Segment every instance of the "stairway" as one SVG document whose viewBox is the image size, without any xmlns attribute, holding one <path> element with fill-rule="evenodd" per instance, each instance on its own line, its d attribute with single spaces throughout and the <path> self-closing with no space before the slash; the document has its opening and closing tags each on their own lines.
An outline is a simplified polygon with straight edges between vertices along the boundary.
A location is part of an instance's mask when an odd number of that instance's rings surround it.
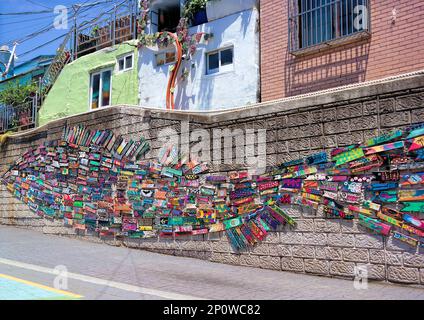
<svg viewBox="0 0 424 320">
<path fill-rule="evenodd" d="M 45 97 L 55 82 L 60 73 L 66 64 L 67 64 L 71 57 L 71 53 L 66 49 L 66 46 L 69 41 L 72 34 L 72 30 L 66 36 L 60 47 L 57 49 L 57 53 L 51 64 L 41 80 L 40 89 L 41 97 Z"/>
</svg>

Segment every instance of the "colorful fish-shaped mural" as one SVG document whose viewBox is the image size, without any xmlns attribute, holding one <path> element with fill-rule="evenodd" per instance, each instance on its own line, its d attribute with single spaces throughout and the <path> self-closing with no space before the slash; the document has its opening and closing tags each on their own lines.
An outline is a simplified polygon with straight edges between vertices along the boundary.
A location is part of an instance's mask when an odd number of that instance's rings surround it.
<svg viewBox="0 0 424 320">
<path fill-rule="evenodd" d="M 8 191 L 28 205 L 31 211 L 47 219 L 63 219 L 64 225 L 83 233 L 90 231 L 102 236 L 125 236 L 133 238 L 179 235 L 202 235 L 215 232 L 225 232 L 235 250 L 246 249 L 263 240 L 269 232 L 283 225 L 296 229 L 296 221 L 289 215 L 291 207 L 299 207 L 323 213 L 325 218 L 358 219 L 359 223 L 370 231 L 414 245 L 423 245 L 424 223 L 418 215 L 424 212 L 423 191 L 416 188 L 423 184 L 423 173 L 415 171 L 424 166 L 423 158 L 415 151 L 421 147 L 422 129 L 400 130 L 367 141 L 363 144 L 336 149 L 328 153 L 322 151 L 302 159 L 293 160 L 271 168 L 261 175 L 250 175 L 248 171 L 237 171 L 226 174 L 208 173 L 208 165 L 178 153 L 175 147 L 164 147 L 159 153 L 158 160 L 146 160 L 142 158 L 150 149 L 149 143 L 142 137 L 137 141 L 127 141 L 110 130 L 91 130 L 80 126 L 64 129 L 61 139 L 44 143 L 25 152 L 1 178 Z"/>
</svg>

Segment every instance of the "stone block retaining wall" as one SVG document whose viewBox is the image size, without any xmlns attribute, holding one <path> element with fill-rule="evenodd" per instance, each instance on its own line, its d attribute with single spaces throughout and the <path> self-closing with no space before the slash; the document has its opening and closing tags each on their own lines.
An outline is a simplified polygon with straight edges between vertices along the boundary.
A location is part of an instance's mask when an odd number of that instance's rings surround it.
<svg viewBox="0 0 424 320">
<path fill-rule="evenodd" d="M 128 138 L 135 138 L 143 135 L 150 140 L 153 149 L 147 156 L 152 158 L 163 144 L 156 139 L 160 131 L 170 127 L 180 132 L 180 121 L 189 121 L 191 129 L 201 128 L 209 130 L 216 129 L 267 129 L 267 146 L 266 150 L 267 164 L 272 165 L 305 156 L 323 150 L 328 151 L 335 147 L 350 145 L 398 128 L 404 128 L 415 123 L 424 122 L 424 75 L 350 89 L 333 93 L 300 98 L 286 101 L 280 100 L 236 110 L 217 113 L 188 113 L 124 106 L 117 106 L 55 121 L 33 131 L 11 137 L 0 151 L 0 176 L 28 147 L 38 145 L 47 140 L 59 139 L 64 126 L 81 124 L 98 129 L 112 129 Z M 122 245 L 167 254 L 199 258 L 221 263 L 328 276 L 353 278 L 355 265 L 367 265 L 370 279 L 411 284 L 424 284 L 424 249 L 419 252 L 398 241 L 371 234 L 359 225 L 357 220 L 349 221 L 324 218 L 323 214 L 294 206 L 287 208 L 298 224 L 294 230 L 285 227 L 269 235 L 264 242 L 247 252 L 234 253 L 224 234 L 213 234 L 172 239 L 139 239 L 135 240 L 99 239 L 88 236 L 82 238 L 92 241 L 102 241 L 114 245 Z M 37 217 L 22 203 L 11 196 L 4 186 L 0 186 L 0 224 L 32 228 L 48 234 L 80 237 L 71 229 L 63 227 L 62 221 L 51 221 Z M 240 165 L 221 165 L 212 165 L 212 171 L 217 172 L 241 169 Z"/>
</svg>

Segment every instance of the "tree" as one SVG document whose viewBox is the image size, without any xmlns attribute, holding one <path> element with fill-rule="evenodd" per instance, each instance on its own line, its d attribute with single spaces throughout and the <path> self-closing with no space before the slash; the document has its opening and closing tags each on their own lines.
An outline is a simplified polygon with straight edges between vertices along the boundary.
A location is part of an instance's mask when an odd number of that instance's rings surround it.
<svg viewBox="0 0 424 320">
<path fill-rule="evenodd" d="M 23 85 L 17 82 L 8 85 L 4 90 L 0 92 L 0 104 L 11 106 L 18 106 L 24 103 L 37 92 L 37 85 L 34 83 Z"/>
</svg>

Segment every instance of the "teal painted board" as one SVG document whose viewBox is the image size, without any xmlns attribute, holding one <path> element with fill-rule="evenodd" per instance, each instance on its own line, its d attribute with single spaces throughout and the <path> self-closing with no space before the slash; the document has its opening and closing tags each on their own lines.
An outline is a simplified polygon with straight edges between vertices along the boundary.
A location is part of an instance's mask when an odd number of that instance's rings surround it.
<svg viewBox="0 0 424 320">
<path fill-rule="evenodd" d="M 33 285 L 17 281 L 12 279 L 2 278 L 0 274 L 0 300 L 58 300 L 69 299 L 73 298 L 73 297 L 57 292 Z"/>
</svg>

